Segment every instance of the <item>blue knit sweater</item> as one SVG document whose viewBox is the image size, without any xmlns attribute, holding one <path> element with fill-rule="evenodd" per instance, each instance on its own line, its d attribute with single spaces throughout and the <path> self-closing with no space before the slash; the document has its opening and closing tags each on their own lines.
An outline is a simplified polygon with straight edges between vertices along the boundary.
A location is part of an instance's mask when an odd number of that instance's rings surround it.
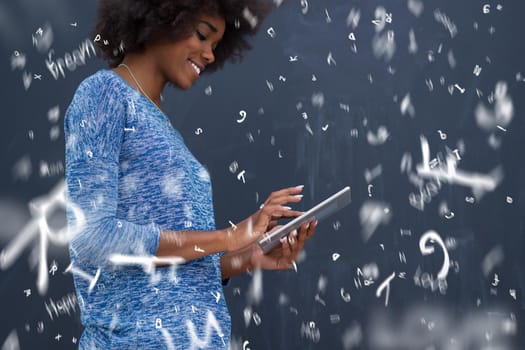
<svg viewBox="0 0 525 350">
<path fill-rule="evenodd" d="M 221 284 L 220 254 L 215 254 L 178 265 L 150 268 L 139 262 L 153 258 L 158 246 L 161 229 L 180 230 L 215 230 L 211 185 L 209 174 L 187 148 L 179 132 L 173 128 L 168 118 L 152 103 L 111 70 L 102 70 L 82 81 L 65 115 L 66 173 L 68 202 L 68 225 L 73 236 L 70 242 L 70 255 L 75 286 L 81 310 L 81 321 L 85 328 L 80 341 L 80 349 L 155 349 L 228 348 L 230 343 L 230 319 Z M 114 261 L 118 256 L 132 259 L 126 263 Z"/>
</svg>

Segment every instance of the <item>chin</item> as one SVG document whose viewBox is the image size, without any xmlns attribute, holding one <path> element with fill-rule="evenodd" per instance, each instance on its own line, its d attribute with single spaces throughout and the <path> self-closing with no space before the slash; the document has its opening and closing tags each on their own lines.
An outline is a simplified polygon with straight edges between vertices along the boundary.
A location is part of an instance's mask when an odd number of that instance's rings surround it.
<svg viewBox="0 0 525 350">
<path fill-rule="evenodd" d="M 171 84 L 172 86 L 180 89 L 185 91 L 190 89 L 192 87 L 193 83 L 191 82 L 172 82 Z"/>
</svg>

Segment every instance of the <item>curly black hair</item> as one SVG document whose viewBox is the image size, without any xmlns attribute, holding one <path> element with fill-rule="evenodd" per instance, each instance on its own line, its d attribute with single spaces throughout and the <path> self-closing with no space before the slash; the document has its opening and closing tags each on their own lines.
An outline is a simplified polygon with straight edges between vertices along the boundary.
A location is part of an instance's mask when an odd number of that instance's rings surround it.
<svg viewBox="0 0 525 350">
<path fill-rule="evenodd" d="M 259 24 L 274 6 L 269 0 L 100 0 L 96 25 L 92 34 L 99 54 L 108 62 L 110 67 L 114 68 L 120 64 L 127 53 L 142 52 L 149 43 L 167 37 L 174 41 L 182 40 L 192 34 L 195 29 L 197 17 L 202 14 L 212 16 L 220 15 L 224 17 L 226 26 L 224 35 L 220 43 L 214 51 L 215 61 L 206 68 L 205 72 L 212 72 L 222 67 L 227 60 L 234 62 L 242 60 L 242 52 L 253 48 L 247 37 L 256 34 Z"/>
</svg>

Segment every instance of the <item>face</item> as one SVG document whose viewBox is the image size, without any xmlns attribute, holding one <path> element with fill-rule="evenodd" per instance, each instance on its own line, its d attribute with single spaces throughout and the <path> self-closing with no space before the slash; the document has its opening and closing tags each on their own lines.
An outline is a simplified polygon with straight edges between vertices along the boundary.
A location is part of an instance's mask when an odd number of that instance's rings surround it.
<svg viewBox="0 0 525 350">
<path fill-rule="evenodd" d="M 175 85 L 184 90 L 188 90 L 199 77 L 208 65 L 215 61 L 214 51 L 224 34 L 225 28 L 225 22 L 223 18 L 219 16 L 213 16 L 201 15 L 198 18 L 194 32 L 188 38 L 175 42 L 171 42 L 165 41 L 156 46 L 155 55 L 158 67 L 163 75 L 165 80 Z"/>
</svg>

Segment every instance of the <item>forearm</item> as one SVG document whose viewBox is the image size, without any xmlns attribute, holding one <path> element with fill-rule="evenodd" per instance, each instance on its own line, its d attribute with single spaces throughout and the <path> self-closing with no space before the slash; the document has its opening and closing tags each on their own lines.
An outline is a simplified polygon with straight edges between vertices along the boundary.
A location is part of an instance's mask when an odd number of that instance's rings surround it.
<svg viewBox="0 0 525 350">
<path fill-rule="evenodd" d="M 161 230 L 159 245 L 155 255 L 158 257 L 180 257 L 188 261 L 228 250 L 228 246 L 227 242 L 228 234 L 227 230 L 207 231 L 179 231 Z"/>
<path fill-rule="evenodd" d="M 110 257 L 117 255 L 133 256 L 154 254 L 158 245 L 159 235 L 159 227 L 153 224 L 140 225 L 116 216 L 118 199 L 118 190 L 115 184 L 118 182 L 118 169 L 117 164 L 108 159 L 94 159 L 90 161 L 84 160 L 70 160 L 66 166 L 67 206 L 68 229 L 70 234 L 70 247 L 76 262 L 105 267 L 114 265 Z"/>
<path fill-rule="evenodd" d="M 222 279 L 226 280 L 236 275 L 244 273 L 253 269 L 252 259 L 253 251 L 253 246 L 249 246 L 244 248 L 236 251 L 230 252 L 226 254 L 221 257 L 221 271 Z"/>
</svg>

